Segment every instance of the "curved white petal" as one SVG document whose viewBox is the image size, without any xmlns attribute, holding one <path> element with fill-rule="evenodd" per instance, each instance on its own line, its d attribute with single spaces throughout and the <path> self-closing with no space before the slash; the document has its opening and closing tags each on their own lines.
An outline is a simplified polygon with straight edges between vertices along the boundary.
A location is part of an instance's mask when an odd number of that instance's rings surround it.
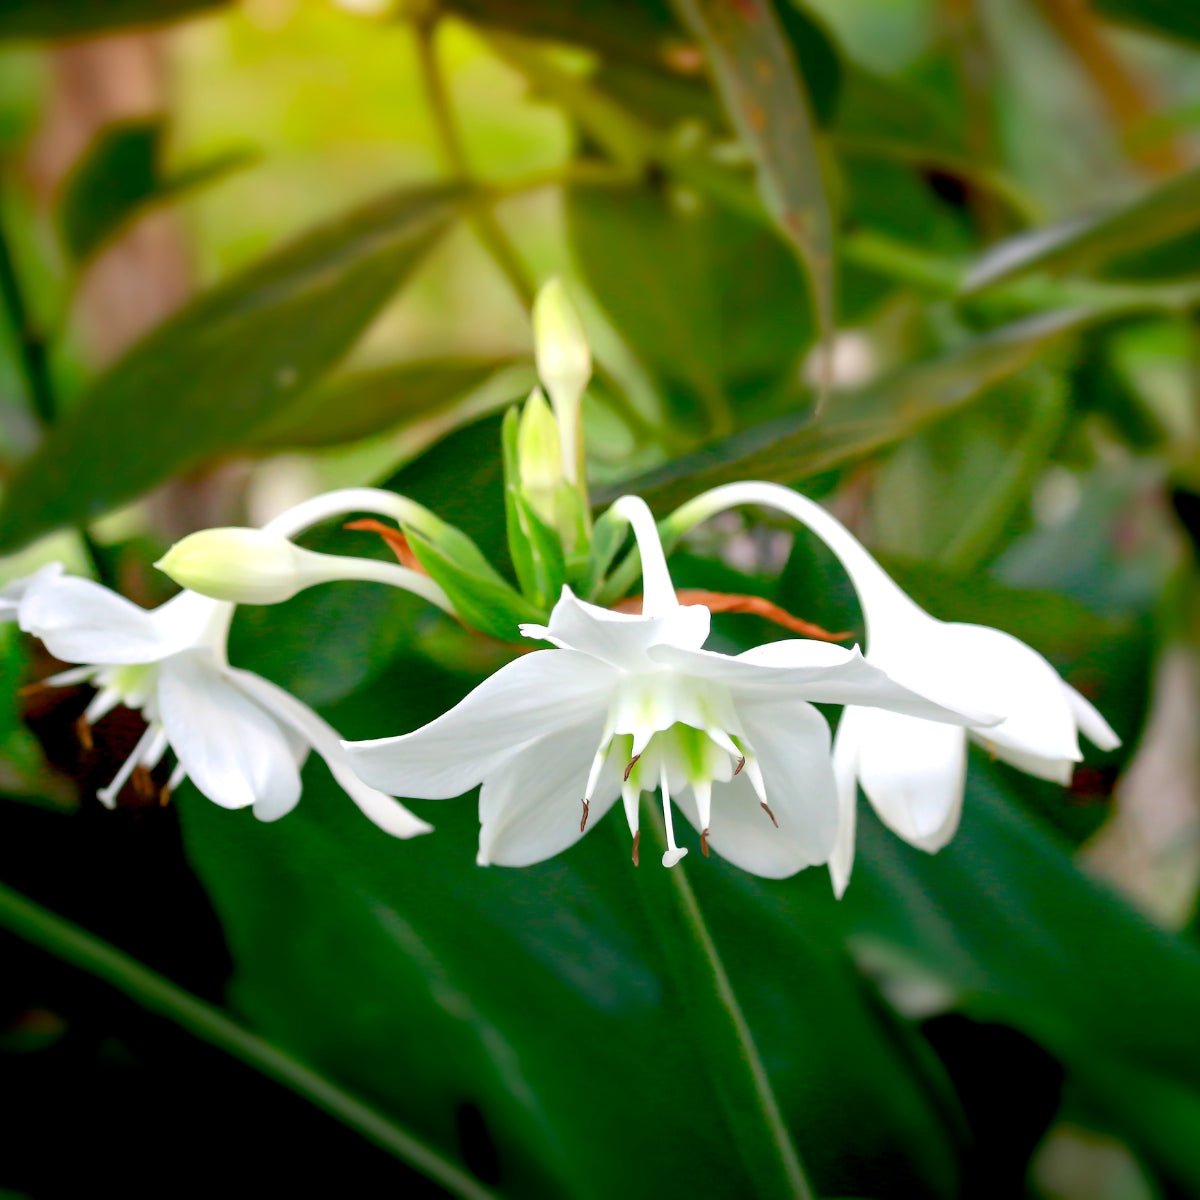
<svg viewBox="0 0 1200 1200">
<path fill-rule="evenodd" d="M 950 623 L 939 626 L 936 641 L 929 644 L 920 664 L 908 663 L 904 671 L 896 670 L 887 660 L 880 664 L 905 682 L 918 686 L 947 705 L 986 709 L 1004 718 L 999 724 L 976 730 L 983 744 L 1041 758 L 1079 761 L 1080 756 L 1075 718 L 1062 680 L 1046 658 L 1013 636 L 993 628 L 967 624 Z"/>
<path fill-rule="evenodd" d="M 343 743 L 353 768 L 366 783 L 394 795 L 431 799 L 456 797 L 473 788 L 531 742 L 591 719 L 603 719 L 620 676 L 613 666 L 573 650 L 545 650 L 520 657 L 490 676 L 450 711 L 412 733 L 370 741 Z"/>
<path fill-rule="evenodd" d="M 858 777 L 871 804 L 887 826 L 911 844 L 933 853 L 947 843 L 957 828 L 962 808 L 966 767 L 966 732 L 961 728 L 882 711 L 862 709 L 852 713 L 852 732 L 857 744 Z"/>
<path fill-rule="evenodd" d="M 643 614 L 650 617 L 659 617 L 670 613 L 678 604 L 654 517 L 646 502 L 636 495 L 625 495 L 614 502 L 610 511 L 628 521 L 632 527 L 641 560 L 643 588 Z"/>
<path fill-rule="evenodd" d="M 484 781 L 480 796 L 481 829 L 477 862 L 482 865 L 524 866 L 550 858 L 571 846 L 608 811 L 619 793 L 620 779 L 614 766 L 606 763 L 590 800 L 586 825 L 582 828 L 582 803 L 591 764 L 604 729 L 602 721 L 589 720 L 532 743 L 492 773 Z"/>
<path fill-rule="evenodd" d="M 971 736 L 987 750 L 993 758 L 1005 762 L 1030 775 L 1065 786 L 1071 783 L 1077 759 L 1042 756 L 1007 747 L 992 744 L 984 734 L 974 731 Z"/>
<path fill-rule="evenodd" d="M 991 710 L 975 707 L 952 707 L 925 697 L 919 681 L 913 679 L 911 687 L 896 681 L 878 666 L 862 656 L 861 651 L 804 639 L 792 639 L 761 645 L 734 658 L 710 651 L 681 649 L 673 646 L 656 646 L 647 651 L 652 660 L 694 678 L 714 679 L 747 694 L 764 691 L 820 703 L 849 704 L 877 707 L 957 724 L 987 724 L 994 718 Z"/>
<path fill-rule="evenodd" d="M 854 860 L 857 817 L 859 737 L 857 727 L 857 717 L 863 710 L 849 706 L 844 710 L 834 738 L 832 756 L 832 763 L 838 796 L 838 828 L 834 846 L 829 862 L 829 868 L 835 897 L 841 899 L 849 882 Z"/>
<path fill-rule="evenodd" d="M 432 826 L 412 813 L 395 799 L 367 785 L 356 775 L 338 734 L 321 717 L 288 692 L 272 682 L 250 672 L 234 669 L 229 674 L 243 690 L 303 739 L 305 746 L 311 745 L 324 760 L 337 783 L 372 822 L 394 837 L 407 838 L 433 831 Z"/>
<path fill-rule="evenodd" d="M 175 655 L 161 664 L 157 699 L 160 718 L 181 766 L 199 790 L 212 801 L 226 808 L 253 807 L 268 818 L 281 816 L 298 802 L 301 786 L 298 768 L 284 732 L 272 717 L 221 673 L 212 657 L 200 652 Z"/>
<path fill-rule="evenodd" d="M 522 624 L 521 631 L 527 637 L 550 641 L 559 646 L 589 654 L 624 670 L 638 670 L 647 668 L 646 650 L 663 642 L 699 649 L 707 638 L 710 630 L 711 614 L 704 606 L 676 606 L 664 615 L 652 617 L 617 612 L 579 600 L 566 585 L 552 612 L 548 626 Z"/>
<path fill-rule="evenodd" d="M 61 577 L 64 569 L 61 563 L 56 562 L 45 565 L 29 575 L 13 581 L 0 588 L 0 621 L 17 620 L 20 602 L 31 589 Z"/>
<path fill-rule="evenodd" d="M 803 701 L 757 698 L 749 702 L 738 701 L 738 713 L 762 774 L 767 800 L 778 826 L 761 806 L 747 769 L 727 783 L 718 782 L 713 785 L 711 822 L 708 841 L 714 851 L 746 871 L 769 878 L 785 878 L 810 865 L 825 862 L 833 849 L 838 819 L 836 787 L 831 766 L 829 726 L 817 710 Z M 699 817 L 691 790 L 679 797 L 684 813 L 697 828 Z"/>
<path fill-rule="evenodd" d="M 1063 681 L 1068 704 L 1080 730 L 1093 744 L 1103 751 L 1111 751 L 1121 746 L 1121 740 L 1105 719 L 1091 703 L 1071 685 Z"/>
<path fill-rule="evenodd" d="M 165 636 L 149 612 L 97 583 L 76 576 L 52 577 L 32 583 L 19 603 L 18 620 L 21 628 L 39 638 L 56 658 L 69 662 L 113 665 L 156 662 L 180 649 L 179 639 Z"/>
</svg>

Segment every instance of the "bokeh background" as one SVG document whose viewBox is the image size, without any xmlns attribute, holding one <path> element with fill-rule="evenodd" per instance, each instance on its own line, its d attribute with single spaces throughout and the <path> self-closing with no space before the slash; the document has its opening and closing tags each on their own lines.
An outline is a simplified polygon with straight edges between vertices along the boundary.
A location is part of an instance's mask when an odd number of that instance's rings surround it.
<svg viewBox="0 0 1200 1200">
<path fill-rule="evenodd" d="M 1200 768 L 1196 533 L 1200 516 L 1200 21 L 1193 0 L 647 0 L 425 0 L 421 2 L 0 0 L 0 489 L 0 583 L 57 558 L 149 605 L 172 590 L 151 564 L 176 537 L 204 525 L 257 522 L 321 488 L 372 481 L 409 493 L 461 526 L 507 571 L 498 420 L 534 383 L 528 307 L 539 283 L 560 275 L 582 313 L 598 366 L 584 409 L 594 499 L 637 490 L 662 514 L 714 481 L 761 477 L 795 485 L 831 506 L 933 613 L 1006 628 L 1045 653 L 1125 737 L 1121 751 L 1089 755 L 1066 790 L 974 757 L 962 832 L 935 858 L 894 839 L 863 809 L 856 877 L 839 905 L 822 870 L 772 884 L 693 854 L 685 864 L 800 1156 L 821 1196 L 1017 1196 L 1117 1200 L 1200 1195 Z M 522 871 L 475 867 L 473 798 L 417 806 L 438 834 L 397 844 L 362 819 L 315 763 L 300 807 L 276 827 L 214 807 L 187 786 L 166 805 L 131 786 L 111 813 L 94 800 L 140 732 L 136 716 L 112 713 L 84 746 L 75 727 L 87 693 L 27 687 L 53 669 L 38 645 L 0 626 L 0 1035 L 3 1196 L 71 1196 L 96 1185 L 132 1196 L 288 1188 L 574 1197 L 779 1194 L 724 1084 L 739 1051 L 707 1016 L 711 980 L 689 954 L 663 871 L 632 867 L 617 816 L 556 861 Z M 411 729 L 449 706 L 513 652 L 370 585 L 346 584 L 238 615 L 232 658 L 280 681 L 356 739 Z M 702 528 L 672 558 L 679 584 L 761 595 L 829 629 L 862 630 L 848 584 L 810 538 L 747 513 Z M 726 649 L 780 635 L 756 617 L 722 616 L 716 631 Z M 370 534 L 325 529 L 313 545 L 383 555 Z"/>
</svg>

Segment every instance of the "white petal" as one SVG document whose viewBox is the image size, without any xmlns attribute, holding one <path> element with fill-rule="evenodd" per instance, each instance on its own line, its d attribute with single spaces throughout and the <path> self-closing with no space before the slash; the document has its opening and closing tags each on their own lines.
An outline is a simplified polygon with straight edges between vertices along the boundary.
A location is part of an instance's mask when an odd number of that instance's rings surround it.
<svg viewBox="0 0 1200 1200">
<path fill-rule="evenodd" d="M 524 636 L 550 641 L 561 647 L 582 651 L 625 670 L 645 669 L 648 665 L 645 652 L 650 646 L 665 643 L 694 648 L 702 646 L 710 631 L 711 613 L 703 606 L 677 606 L 662 616 L 653 617 L 617 612 L 579 600 L 568 587 L 564 586 L 562 593 L 552 612 L 548 626 L 522 625 Z"/>
<path fill-rule="evenodd" d="M 387 833 L 398 838 L 407 838 L 432 831 L 433 827 L 415 815 L 393 798 L 365 784 L 354 771 L 337 732 L 314 712 L 288 692 L 269 681 L 250 672 L 231 670 L 230 674 L 240 687 L 302 739 L 306 746 L 311 745 L 324 760 L 335 780 L 368 818 Z"/>
<path fill-rule="evenodd" d="M 546 650 L 529 654 L 512 661 L 482 683 L 449 712 L 411 733 L 379 740 L 344 743 L 354 770 L 366 783 L 394 795 L 428 799 L 455 797 L 471 789 L 533 741 L 591 719 L 602 719 L 620 675 L 613 667 L 585 654 L 569 650 Z"/>
<path fill-rule="evenodd" d="M 835 896 L 840 899 L 844 893 L 851 875 L 855 852 L 858 793 L 858 760 L 859 750 L 857 717 L 863 710 L 849 706 L 843 712 L 833 743 L 832 763 L 838 795 L 838 830 L 829 866 Z"/>
<path fill-rule="evenodd" d="M 273 819 L 290 810 L 299 799 L 301 784 L 298 770 L 284 732 L 271 716 L 222 675 L 214 659 L 197 651 L 174 656 L 162 662 L 158 692 L 159 716 L 181 765 L 198 789 L 212 801 L 228 809 L 252 806 L 265 819 Z"/>
<path fill-rule="evenodd" d="M 45 565 L 30 575 L 20 578 L 0 588 L 0 621 L 17 620 L 20 602 L 31 589 L 37 586 L 59 578 L 63 572 L 63 564 L 55 562 Z"/>
<path fill-rule="evenodd" d="M 957 724 L 989 723 L 993 712 L 979 707 L 951 707 L 927 698 L 919 680 L 913 679 L 902 685 L 863 656 L 857 648 L 849 649 L 806 639 L 795 639 L 764 644 L 735 657 L 708 651 L 659 646 L 648 650 L 649 658 L 689 676 L 719 680 L 740 693 L 767 692 L 820 703 L 849 704 L 877 707 Z"/>
<path fill-rule="evenodd" d="M 1079 761 L 1080 755 L 1075 718 L 1062 680 L 1047 660 L 1029 646 L 1003 631 L 983 626 L 953 623 L 941 625 L 935 643 L 930 643 L 919 673 L 892 671 L 897 676 L 952 706 L 984 708 L 1004 718 L 1000 724 L 976 730 L 984 743 L 1044 759 Z M 892 672 L 891 663 L 883 663 Z"/>
<path fill-rule="evenodd" d="M 942 848 L 956 832 L 962 807 L 966 767 L 966 733 L 961 728 L 897 714 L 865 709 L 853 713 L 853 734 L 858 744 L 858 776 L 865 794 L 885 824 L 909 843 L 931 852 Z"/>
<path fill-rule="evenodd" d="M 67 576 L 38 581 L 29 587 L 19 605 L 19 622 L 22 629 L 40 638 L 53 656 L 68 662 L 106 664 L 148 663 L 160 660 L 179 648 L 178 642 L 165 638 L 150 613 L 108 589 L 89 580 Z"/>
<path fill-rule="evenodd" d="M 1121 746 L 1121 740 L 1097 709 L 1080 693 L 1073 687 L 1064 681 L 1063 686 L 1066 692 L 1068 704 L 1080 730 L 1095 746 L 1104 751 L 1111 751 Z"/>
<path fill-rule="evenodd" d="M 1008 747 L 995 745 L 990 742 L 985 733 L 973 732 L 971 736 L 987 750 L 993 758 L 1005 762 L 1030 775 L 1067 787 L 1071 782 L 1077 760 L 1058 757 L 1047 757 L 1025 752 Z"/>
<path fill-rule="evenodd" d="M 779 828 L 762 808 L 747 769 L 727 783 L 716 783 L 713 788 L 709 844 L 716 852 L 744 870 L 769 878 L 785 878 L 812 864 L 826 862 L 833 848 L 838 820 L 836 788 L 831 766 L 829 728 L 821 714 L 808 703 L 771 698 L 738 703 L 738 711 L 760 767 L 767 799 Z M 680 806 L 693 825 L 699 826 L 695 799 L 689 790 L 680 797 Z"/>
<path fill-rule="evenodd" d="M 591 763 L 603 730 L 603 721 L 589 720 L 531 744 L 484 779 L 480 797 L 481 828 L 478 861 L 481 865 L 525 866 L 552 857 L 575 843 L 610 809 L 619 793 L 620 780 L 615 767 L 606 763 L 590 801 L 586 826 L 581 830 L 582 802 Z"/>
</svg>

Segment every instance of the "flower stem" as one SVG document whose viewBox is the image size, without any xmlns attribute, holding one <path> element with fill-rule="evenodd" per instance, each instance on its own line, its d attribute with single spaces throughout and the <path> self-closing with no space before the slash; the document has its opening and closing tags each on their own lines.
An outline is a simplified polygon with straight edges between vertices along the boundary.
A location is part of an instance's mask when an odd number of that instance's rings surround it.
<svg viewBox="0 0 1200 1200">
<path fill-rule="evenodd" d="M 446 167 L 454 181 L 469 182 L 473 176 L 436 52 L 435 41 L 438 20 L 435 15 L 432 19 L 417 19 L 414 25 L 419 74 Z M 470 220 L 479 239 L 520 300 L 523 308 L 531 309 L 536 291 L 512 243 L 489 206 L 474 208 Z"/>
<path fill-rule="evenodd" d="M 167 1018 L 192 1035 L 220 1049 L 295 1092 L 436 1183 L 452 1195 L 469 1200 L 490 1200 L 493 1194 L 463 1170 L 416 1136 L 311 1068 L 125 954 L 0 883 L 0 925 L 23 940 L 106 982 L 149 1012 Z"/>
<path fill-rule="evenodd" d="M 682 867 L 661 868 L 657 861 L 668 846 L 661 815 L 652 806 L 641 821 L 642 836 L 652 852 L 643 852 L 643 865 L 636 873 L 652 921 L 683 998 L 715 1089 L 740 1152 L 755 1194 L 810 1200 L 816 1195 L 805 1173 L 749 1027 L 713 937 Z"/>
<path fill-rule="evenodd" d="M 57 418 L 59 407 L 48 361 L 46 338 L 34 321 L 23 292 L 12 251 L 4 227 L 3 198 L 0 194 L 0 300 L 7 315 L 17 344 L 18 359 L 33 413 L 43 431 L 49 428 Z M 100 550 L 88 531 L 81 527 L 78 531 L 83 551 L 97 579 L 103 582 L 110 582 Z"/>
</svg>

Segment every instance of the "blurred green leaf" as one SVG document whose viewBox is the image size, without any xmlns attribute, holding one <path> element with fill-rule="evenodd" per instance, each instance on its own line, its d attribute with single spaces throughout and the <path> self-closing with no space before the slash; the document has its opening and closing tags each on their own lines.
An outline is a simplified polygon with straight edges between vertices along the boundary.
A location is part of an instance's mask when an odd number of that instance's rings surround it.
<svg viewBox="0 0 1200 1200">
<path fill-rule="evenodd" d="M 700 40 L 729 116 L 756 163 L 758 188 L 764 204 L 786 240 L 794 247 L 809 276 L 818 326 L 823 342 L 831 336 L 835 320 L 833 222 L 821 150 L 804 80 L 799 76 L 788 40 L 782 32 L 771 0 L 744 0 L 734 5 L 725 0 L 671 0 L 682 21 Z"/>
<path fill-rule="evenodd" d="M 1200 228 L 1200 168 L 1183 173 L 1131 203 L 1096 216 L 1077 217 L 1062 223 L 1025 232 L 999 243 L 981 255 L 962 283 L 962 292 L 969 295 L 1033 271 L 1061 271 L 1093 268 L 1113 259 L 1157 245 Z"/>
<path fill-rule="evenodd" d="M 58 222 L 68 254 L 78 263 L 88 257 L 141 211 L 219 178 L 253 160 L 256 155 L 247 151 L 231 151 L 172 174 L 165 173 L 161 160 L 167 124 L 160 118 L 123 121 L 104 127 L 84 153 L 64 183 L 58 206 Z"/>
<path fill-rule="evenodd" d="M 1094 9 L 1106 18 L 1150 32 L 1200 44 L 1200 9 L 1190 0 L 1093 0 Z"/>
<path fill-rule="evenodd" d="M 325 373 L 346 352 L 463 204 L 467 194 L 459 188 L 407 189 L 376 200 L 304 236 L 223 283 L 160 326 L 99 378 L 14 475 L 0 511 L 0 550 L 10 550 L 59 525 L 82 523 L 136 496 L 172 474 L 244 445 L 247 434 Z"/>
<path fill-rule="evenodd" d="M 265 450 L 337 445 L 376 435 L 393 427 L 444 411 L 493 383 L 515 397 L 526 393 L 537 380 L 533 368 L 502 359 L 484 360 L 442 359 L 409 362 L 341 374 L 304 393 L 295 403 L 275 415 L 249 437 L 250 445 Z"/>
<path fill-rule="evenodd" d="M 152 26 L 195 15 L 224 6 L 227 0 L 44 0 L 0 0 L 0 37 L 71 37 L 125 27 Z"/>
<path fill-rule="evenodd" d="M 735 479 L 754 478 L 788 483 L 874 453 L 956 412 L 992 386 L 1030 365 L 1085 320 L 1085 313 L 1054 312 L 1016 322 L 969 341 L 936 359 L 909 367 L 863 390 L 836 395 L 822 416 L 788 416 L 728 437 L 640 478 L 621 484 L 621 491 L 634 490 L 660 511 L 676 506 L 707 487 Z"/>
<path fill-rule="evenodd" d="M 778 390 L 793 376 L 814 335 L 811 309 L 800 270 L 767 229 L 690 191 L 644 185 L 620 189 L 572 188 L 567 195 L 568 227 L 574 255 L 591 289 L 642 362 L 653 374 L 677 417 L 694 428 L 727 431 L 747 420 L 731 407 L 731 398 Z"/>
</svg>

